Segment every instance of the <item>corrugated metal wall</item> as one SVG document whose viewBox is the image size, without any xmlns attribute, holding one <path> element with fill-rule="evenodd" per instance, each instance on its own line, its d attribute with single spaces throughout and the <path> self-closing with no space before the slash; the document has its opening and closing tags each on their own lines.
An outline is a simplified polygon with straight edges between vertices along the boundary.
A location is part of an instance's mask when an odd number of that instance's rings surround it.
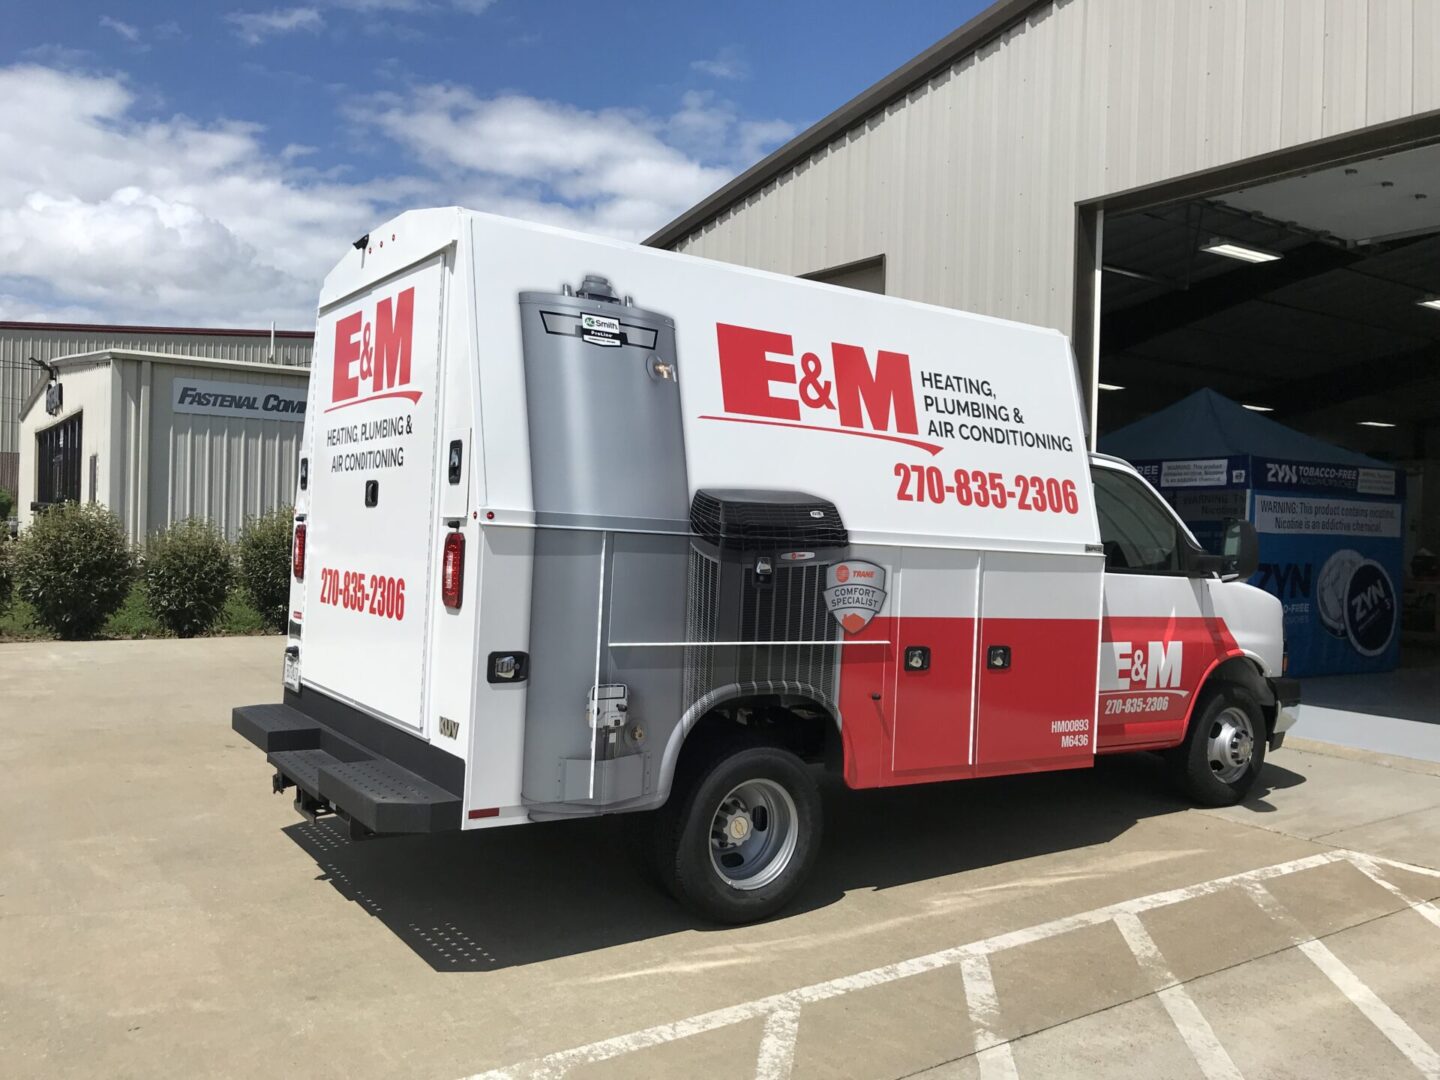
<svg viewBox="0 0 1440 1080">
<path fill-rule="evenodd" d="M 141 330 L 87 330 L 50 328 L 45 323 L 19 327 L 0 327 L 0 487 L 17 490 L 19 411 L 32 387 L 44 378 L 43 372 L 28 360 L 31 356 L 43 360 L 111 348 L 164 353 L 259 363 L 270 362 L 270 336 L 215 333 L 164 333 Z M 309 366 L 313 350 L 313 338 L 276 336 L 274 363 L 286 366 Z"/>
<path fill-rule="evenodd" d="M 1025 21 L 821 149 L 675 246 L 683 252 L 796 275 L 884 254 L 888 294 L 1071 330 L 1076 203 L 1440 107 L 1440 1 L 1414 0 L 1058 0 L 1033 11 Z"/>
<path fill-rule="evenodd" d="M 143 524 L 139 486 L 140 401 L 144 364 L 138 360 L 119 360 L 121 374 L 115 411 L 118 433 L 112 470 L 112 506 L 133 537 L 142 537 L 186 517 L 199 516 L 213 521 L 232 541 L 249 518 L 294 501 L 303 423 L 177 413 L 173 410 L 172 380 L 176 377 L 262 385 L 305 386 L 299 375 L 152 363 L 149 396 L 149 447 Z"/>
</svg>

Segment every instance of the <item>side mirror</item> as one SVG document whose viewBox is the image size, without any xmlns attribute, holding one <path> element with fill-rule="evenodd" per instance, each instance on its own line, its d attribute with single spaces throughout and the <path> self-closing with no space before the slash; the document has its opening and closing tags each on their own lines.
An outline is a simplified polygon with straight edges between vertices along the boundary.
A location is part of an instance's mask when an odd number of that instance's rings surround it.
<svg viewBox="0 0 1440 1080">
<path fill-rule="evenodd" d="M 1230 519 L 1225 526 L 1223 552 L 1224 568 L 1221 576 L 1226 580 L 1246 580 L 1257 571 L 1259 563 L 1259 546 L 1258 535 L 1252 523 L 1238 519 Z"/>
</svg>

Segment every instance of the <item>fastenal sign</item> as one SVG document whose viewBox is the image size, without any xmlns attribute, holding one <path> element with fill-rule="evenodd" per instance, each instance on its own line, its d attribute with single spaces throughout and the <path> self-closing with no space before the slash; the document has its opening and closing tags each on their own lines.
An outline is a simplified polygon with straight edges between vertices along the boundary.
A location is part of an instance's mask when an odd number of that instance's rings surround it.
<svg viewBox="0 0 1440 1080">
<path fill-rule="evenodd" d="M 302 423 L 305 416 L 307 392 L 306 388 L 176 378 L 173 382 L 173 411 L 180 413 L 282 421 Z"/>
</svg>

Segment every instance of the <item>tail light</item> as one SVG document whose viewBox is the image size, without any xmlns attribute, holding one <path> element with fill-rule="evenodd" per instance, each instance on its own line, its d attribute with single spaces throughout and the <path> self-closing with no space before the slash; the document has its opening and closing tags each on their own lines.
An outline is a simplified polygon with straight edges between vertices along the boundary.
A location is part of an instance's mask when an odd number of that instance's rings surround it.
<svg viewBox="0 0 1440 1080">
<path fill-rule="evenodd" d="M 292 552 L 292 568 L 294 577 L 298 580 L 304 580 L 306 544 L 306 524 L 302 522 L 296 525 L 293 539 Z"/>
<path fill-rule="evenodd" d="M 444 542 L 441 579 L 442 601 L 447 608 L 460 609 L 463 599 L 464 563 L 465 540 L 464 535 L 456 530 L 446 534 Z"/>
</svg>

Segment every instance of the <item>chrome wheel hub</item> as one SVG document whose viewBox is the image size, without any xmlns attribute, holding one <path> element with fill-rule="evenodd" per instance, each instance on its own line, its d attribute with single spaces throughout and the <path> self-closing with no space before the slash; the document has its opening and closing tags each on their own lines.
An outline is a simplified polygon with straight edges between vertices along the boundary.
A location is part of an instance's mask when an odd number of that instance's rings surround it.
<svg viewBox="0 0 1440 1080">
<path fill-rule="evenodd" d="M 1251 765 L 1255 750 L 1255 732 L 1249 713 L 1238 707 L 1231 707 L 1222 711 L 1213 721 L 1207 740 L 1207 759 L 1211 770 L 1222 782 L 1233 783 L 1240 779 Z"/>
<path fill-rule="evenodd" d="M 793 799 L 782 785 L 766 778 L 736 785 L 720 802 L 713 817 L 710 832 L 710 852 L 713 867 L 722 880 L 731 887 L 747 891 L 760 888 L 776 880 L 788 866 L 798 842 L 798 814 Z"/>
</svg>

